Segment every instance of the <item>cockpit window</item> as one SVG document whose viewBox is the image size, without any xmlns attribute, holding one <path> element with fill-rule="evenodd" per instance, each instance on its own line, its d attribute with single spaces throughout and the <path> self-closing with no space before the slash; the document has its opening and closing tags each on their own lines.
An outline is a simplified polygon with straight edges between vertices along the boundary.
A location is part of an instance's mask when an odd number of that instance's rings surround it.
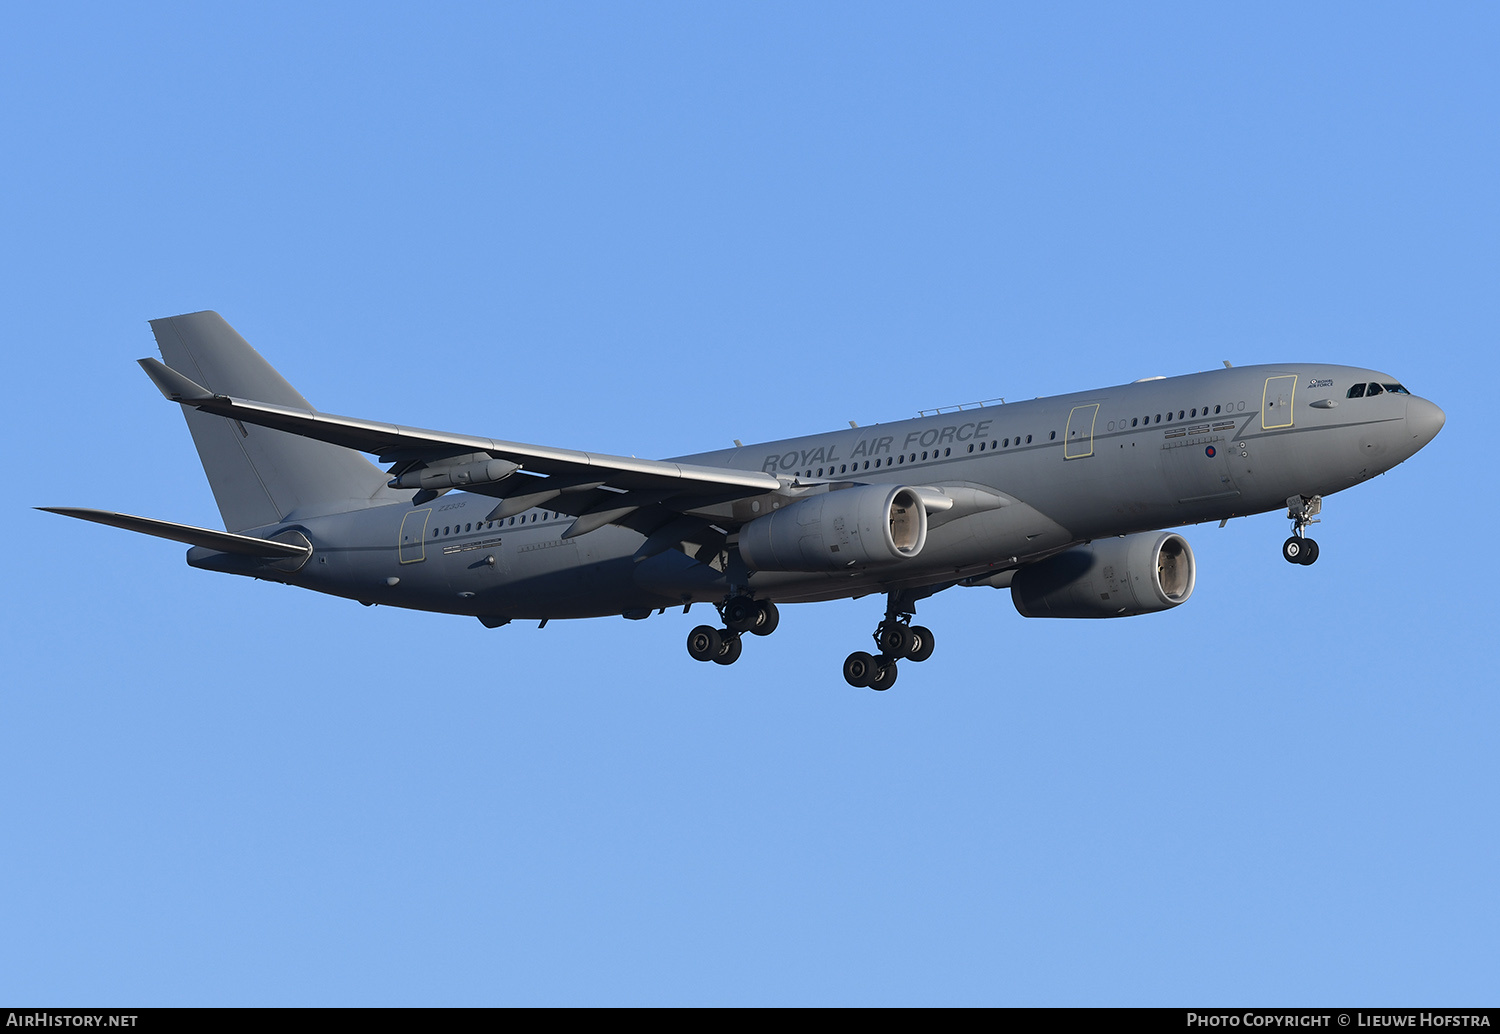
<svg viewBox="0 0 1500 1034">
<path fill-rule="evenodd" d="M 1347 398 L 1362 398 L 1365 394 L 1365 383 L 1357 383 L 1350 388 L 1347 393 Z"/>
<path fill-rule="evenodd" d="M 1392 393 L 1406 395 L 1411 393 L 1400 384 L 1393 384 L 1387 383 L 1382 385 L 1386 391 Z"/>
<path fill-rule="evenodd" d="M 1381 394 L 1383 390 L 1379 384 L 1375 383 L 1367 384 L 1366 397 L 1372 397 Z"/>
</svg>

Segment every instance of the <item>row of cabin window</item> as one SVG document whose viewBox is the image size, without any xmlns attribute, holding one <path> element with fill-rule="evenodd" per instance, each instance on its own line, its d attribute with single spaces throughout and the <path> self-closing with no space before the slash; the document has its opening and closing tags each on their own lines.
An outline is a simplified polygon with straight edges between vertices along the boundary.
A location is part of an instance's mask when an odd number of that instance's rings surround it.
<svg viewBox="0 0 1500 1034">
<path fill-rule="evenodd" d="M 1187 411 L 1177 410 L 1175 417 L 1171 411 L 1165 412 L 1165 421 L 1170 423 L 1175 420 L 1198 419 L 1200 412 L 1197 407 Z M 1155 414 L 1154 418 L 1150 415 L 1138 418 L 1132 418 L 1130 427 L 1135 427 L 1142 424 L 1162 423 L 1164 418 L 1163 414 Z M 1220 415 L 1225 407 L 1221 405 L 1215 405 L 1210 415 L 1209 407 L 1205 405 L 1201 410 L 1201 415 L 1205 418 L 1211 415 Z M 1234 404 L 1228 404 L 1227 408 L 1231 411 L 1235 409 Z"/>
<path fill-rule="evenodd" d="M 1347 398 L 1373 397 L 1385 392 L 1396 394 L 1408 395 L 1411 393 L 1399 383 L 1394 384 L 1388 383 L 1383 384 L 1371 382 L 1367 384 L 1362 383 L 1353 385 L 1347 392 Z"/>
<path fill-rule="evenodd" d="M 1131 428 L 1141 425 L 1187 419 L 1198 419 L 1200 412 L 1199 408 L 1177 411 L 1175 417 L 1171 411 L 1164 414 L 1149 415 L 1131 420 Z M 830 476 L 849 472 L 850 465 L 844 464 L 836 468 L 816 468 L 816 476 L 821 477 L 826 473 Z M 985 451 L 987 444 L 990 449 L 1011 447 L 1012 439 L 1004 438 L 1000 443 L 983 441 L 978 444 L 978 451 Z M 918 461 L 918 455 L 914 453 L 884 461 L 887 466 Z M 936 450 L 931 452 L 932 459 L 948 457 L 952 450 L 945 447 L 940 457 Z M 865 461 L 862 468 L 858 462 L 852 465 L 855 471 L 871 469 L 871 461 Z M 1220 415 L 1226 407 L 1222 405 L 1214 405 L 1212 415 Z M 1204 418 L 1211 416 L 1209 408 L 1206 404 L 1200 411 Z M 804 471 L 804 477 L 815 477 L 813 467 Z M 1021 435 L 1014 439 L 1014 445 L 1024 444 Z M 968 453 L 976 452 L 976 445 L 971 443 L 968 447 Z M 1031 444 L 1033 439 L 1029 434 L 1024 437 L 1025 444 Z M 920 453 L 921 460 L 928 460 L 929 452 Z M 1049 432 L 1049 440 L 1056 440 L 1056 431 Z M 877 469 L 882 465 L 882 461 L 878 459 L 872 462 Z M 1228 404 L 1228 409 L 1233 412 L 1235 404 Z"/>
<path fill-rule="evenodd" d="M 842 464 L 838 467 L 816 468 L 816 475 L 812 467 L 804 471 L 804 477 L 825 476 L 825 469 L 828 476 L 871 469 L 872 465 L 877 469 L 883 466 L 903 465 L 908 462 L 919 462 L 919 453 L 905 454 L 889 459 L 879 458 L 872 461 L 856 462 L 852 464 Z M 920 461 L 951 457 L 951 447 L 939 450 L 924 451 L 920 453 Z M 1012 439 L 1008 437 L 998 443 L 991 440 L 981 441 L 978 445 L 978 451 L 1012 446 Z M 1022 436 L 1017 435 L 1013 443 L 1018 446 L 1023 444 Z M 1025 444 L 1031 444 L 1033 439 L 1028 433 L 1023 440 Z M 976 445 L 972 443 L 968 447 L 968 453 L 976 452 Z M 1056 431 L 1049 433 L 1049 440 L 1056 440 Z"/>
<path fill-rule="evenodd" d="M 507 520 L 466 524 L 460 528 L 456 525 L 450 527 L 445 525 L 442 529 L 434 528 L 432 538 L 475 531 L 493 530 L 498 527 L 514 526 L 519 518 L 513 516 Z M 549 513 L 535 513 L 530 516 L 530 524 L 543 519 L 549 520 L 560 515 Z M 519 519 L 522 524 L 528 523 L 526 515 L 521 515 Z"/>
</svg>

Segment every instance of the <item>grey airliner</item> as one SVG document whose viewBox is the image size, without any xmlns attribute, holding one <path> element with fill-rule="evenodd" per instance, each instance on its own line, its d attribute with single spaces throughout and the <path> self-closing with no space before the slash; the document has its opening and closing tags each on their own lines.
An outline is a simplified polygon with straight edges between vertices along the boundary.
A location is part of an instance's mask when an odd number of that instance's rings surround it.
<svg viewBox="0 0 1500 1034">
<path fill-rule="evenodd" d="M 1283 509 L 1293 525 L 1281 555 L 1300 566 L 1317 560 L 1318 544 L 1304 533 L 1329 495 L 1389 470 L 1431 442 L 1446 421 L 1442 410 L 1381 371 L 1310 363 L 1226 368 L 1017 403 L 953 408 L 909 420 L 662 460 L 644 460 L 419 429 L 320 413 L 215 312 L 200 312 L 151 322 L 162 358 L 138 361 L 161 392 L 183 412 L 226 527 L 225 532 L 93 509 L 47 508 L 53 512 L 187 543 L 189 566 L 273 580 L 361 602 L 471 616 L 492 629 L 515 621 L 610 616 L 640 619 L 670 607 L 709 604 L 720 621 L 692 628 L 686 642 L 691 657 L 725 665 L 739 660 L 745 635 L 769 636 L 780 622 L 778 605 L 885 594 L 886 610 L 874 633 L 875 650 L 850 653 L 842 671 L 849 684 L 885 690 L 896 681 L 898 661 L 931 657 L 934 633 L 913 621 L 918 601 L 955 585 L 1009 588 L 1016 609 L 1026 617 L 1107 618 L 1167 610 L 1189 600 L 1197 578 L 1193 551 L 1172 527 Z"/>
</svg>

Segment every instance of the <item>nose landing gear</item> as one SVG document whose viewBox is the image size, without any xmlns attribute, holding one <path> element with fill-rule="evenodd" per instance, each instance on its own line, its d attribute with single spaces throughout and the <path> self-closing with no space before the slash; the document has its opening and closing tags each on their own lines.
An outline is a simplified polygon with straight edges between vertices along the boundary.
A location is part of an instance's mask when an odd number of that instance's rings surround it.
<svg viewBox="0 0 1500 1034">
<path fill-rule="evenodd" d="M 1321 511 L 1321 496 L 1306 497 L 1297 495 L 1287 498 L 1288 516 L 1293 523 L 1293 535 L 1283 542 L 1282 552 L 1283 558 L 1293 564 L 1310 565 L 1315 562 L 1320 552 L 1316 540 L 1305 537 L 1304 530 L 1308 525 L 1321 522 L 1315 518 Z"/>
</svg>

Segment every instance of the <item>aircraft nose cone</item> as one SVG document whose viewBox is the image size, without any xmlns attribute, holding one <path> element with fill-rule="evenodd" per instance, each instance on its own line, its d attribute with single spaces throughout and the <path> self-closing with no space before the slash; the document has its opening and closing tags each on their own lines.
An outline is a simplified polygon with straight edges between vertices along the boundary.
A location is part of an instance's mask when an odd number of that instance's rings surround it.
<svg viewBox="0 0 1500 1034">
<path fill-rule="evenodd" d="M 1411 437 L 1422 445 L 1432 440 L 1445 424 L 1445 414 L 1437 405 L 1423 398 L 1413 397 L 1408 400 L 1406 412 L 1406 424 Z"/>
</svg>

